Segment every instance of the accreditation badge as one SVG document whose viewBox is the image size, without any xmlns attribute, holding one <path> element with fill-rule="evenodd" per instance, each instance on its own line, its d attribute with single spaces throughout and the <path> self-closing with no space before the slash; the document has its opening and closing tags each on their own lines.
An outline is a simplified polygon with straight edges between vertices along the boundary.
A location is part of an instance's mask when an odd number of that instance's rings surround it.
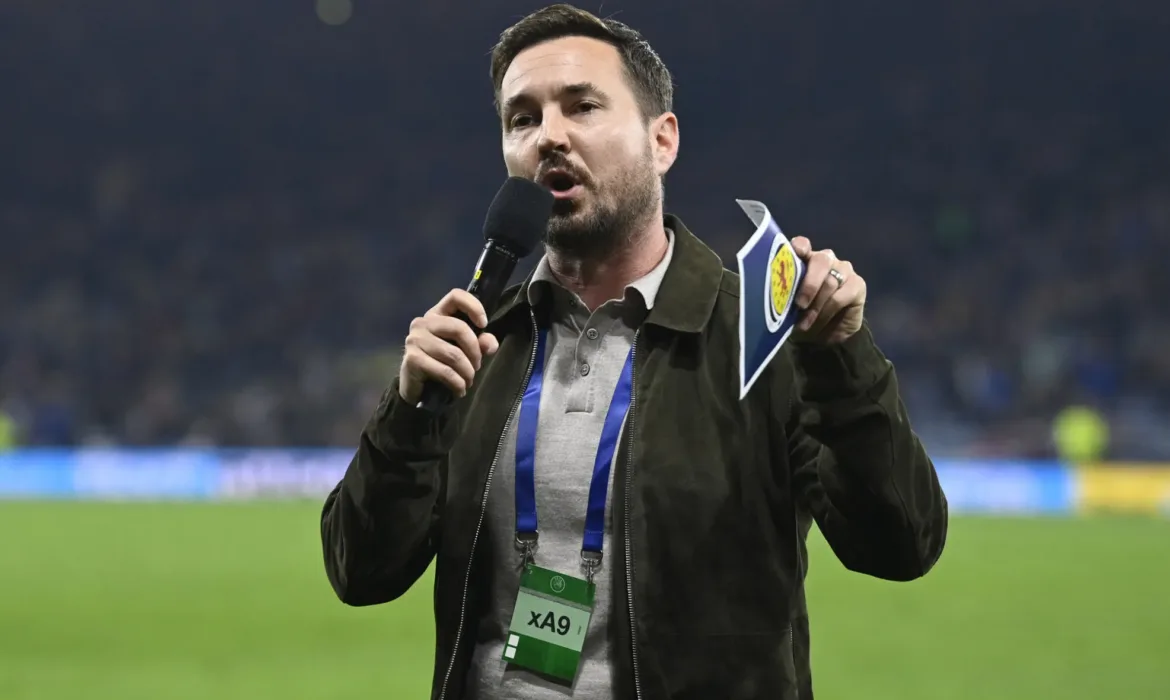
<svg viewBox="0 0 1170 700">
<path fill-rule="evenodd" d="M 753 235 L 737 254 L 740 279 L 740 310 L 739 329 L 740 351 L 740 395 L 741 401 L 765 368 L 788 338 L 799 318 L 799 310 L 793 301 L 805 274 L 805 264 L 795 253 L 791 244 L 775 222 L 767 207 L 759 201 L 735 200 L 756 227 Z"/>
<path fill-rule="evenodd" d="M 503 657 L 507 662 L 571 683 L 576 676 L 586 635 L 593 611 L 596 586 L 589 581 L 528 564 L 523 573 Z"/>
</svg>

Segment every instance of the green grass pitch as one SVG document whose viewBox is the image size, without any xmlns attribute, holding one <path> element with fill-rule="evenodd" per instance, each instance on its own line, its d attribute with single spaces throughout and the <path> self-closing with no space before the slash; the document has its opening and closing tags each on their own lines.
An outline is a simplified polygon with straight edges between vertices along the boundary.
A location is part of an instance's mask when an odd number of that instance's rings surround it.
<svg viewBox="0 0 1170 700">
<path fill-rule="evenodd" d="M 323 574 L 317 530 L 319 503 L 209 504 L 0 503 L 0 699 L 9 700 L 199 700 L 427 698 L 433 658 L 429 578 L 394 605 L 349 609 L 335 600 Z M 809 588 L 817 698 L 882 700 L 1150 700 L 1170 698 L 1170 521 L 1111 518 L 1071 519 L 953 519 L 949 548 L 935 572 L 919 583 L 890 584 L 844 571 L 819 538 L 814 540 Z"/>
</svg>

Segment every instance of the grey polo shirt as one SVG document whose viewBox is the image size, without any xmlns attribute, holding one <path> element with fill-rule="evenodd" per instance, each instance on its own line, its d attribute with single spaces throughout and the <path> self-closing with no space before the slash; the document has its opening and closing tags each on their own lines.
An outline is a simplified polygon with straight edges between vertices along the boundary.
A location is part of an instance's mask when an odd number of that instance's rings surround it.
<svg viewBox="0 0 1170 700">
<path fill-rule="evenodd" d="M 662 261 L 652 271 L 626 288 L 624 298 L 607 302 L 590 313 L 579 298 L 556 283 L 546 257 L 538 263 L 528 292 L 531 304 L 551 304 L 545 371 L 537 429 L 535 476 L 540 535 L 536 564 L 583 578 L 580 558 L 590 482 L 605 417 L 636 331 L 653 304 L 673 254 L 675 237 L 668 229 L 668 249 Z M 609 470 L 602 568 L 595 578 L 597 589 L 594 614 L 584 644 L 578 677 L 571 688 L 506 663 L 502 656 L 519 586 L 521 557 L 515 546 L 515 423 L 513 419 L 498 462 L 488 500 L 483 536 L 490 537 L 498 558 L 492 565 L 493 600 L 482 619 L 470 621 L 476 644 L 468 685 L 469 697 L 479 700 L 543 700 L 547 699 L 608 700 L 613 697 L 613 667 L 608 631 L 612 586 L 612 502 L 614 469 Z"/>
</svg>

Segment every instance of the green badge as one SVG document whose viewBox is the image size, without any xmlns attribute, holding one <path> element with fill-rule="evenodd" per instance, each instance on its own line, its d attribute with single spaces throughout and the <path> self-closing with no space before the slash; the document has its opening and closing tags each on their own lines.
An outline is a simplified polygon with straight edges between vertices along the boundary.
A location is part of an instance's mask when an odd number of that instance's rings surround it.
<svg viewBox="0 0 1170 700">
<path fill-rule="evenodd" d="M 594 603 L 595 585 L 585 580 L 565 575 L 529 564 L 525 569 L 522 578 L 503 658 L 510 663 L 569 682 L 575 678 Z"/>
</svg>

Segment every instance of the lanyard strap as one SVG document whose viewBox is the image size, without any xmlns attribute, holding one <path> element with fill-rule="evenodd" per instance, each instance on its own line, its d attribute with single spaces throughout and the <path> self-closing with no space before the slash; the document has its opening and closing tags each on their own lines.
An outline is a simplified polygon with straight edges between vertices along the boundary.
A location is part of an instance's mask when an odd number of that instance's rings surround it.
<svg viewBox="0 0 1170 700">
<path fill-rule="evenodd" d="M 542 328 L 538 331 L 533 370 L 524 394 L 518 418 L 516 450 L 516 519 L 517 541 L 525 546 L 527 556 L 537 537 L 538 521 L 535 493 L 535 458 L 538 416 L 543 383 L 547 330 Z M 599 563 L 603 545 L 606 500 L 610 471 L 624 419 L 629 408 L 632 394 L 632 364 L 633 352 L 632 347 L 621 372 L 615 391 L 606 415 L 594 466 L 589 495 L 582 550 L 587 561 Z"/>
</svg>

